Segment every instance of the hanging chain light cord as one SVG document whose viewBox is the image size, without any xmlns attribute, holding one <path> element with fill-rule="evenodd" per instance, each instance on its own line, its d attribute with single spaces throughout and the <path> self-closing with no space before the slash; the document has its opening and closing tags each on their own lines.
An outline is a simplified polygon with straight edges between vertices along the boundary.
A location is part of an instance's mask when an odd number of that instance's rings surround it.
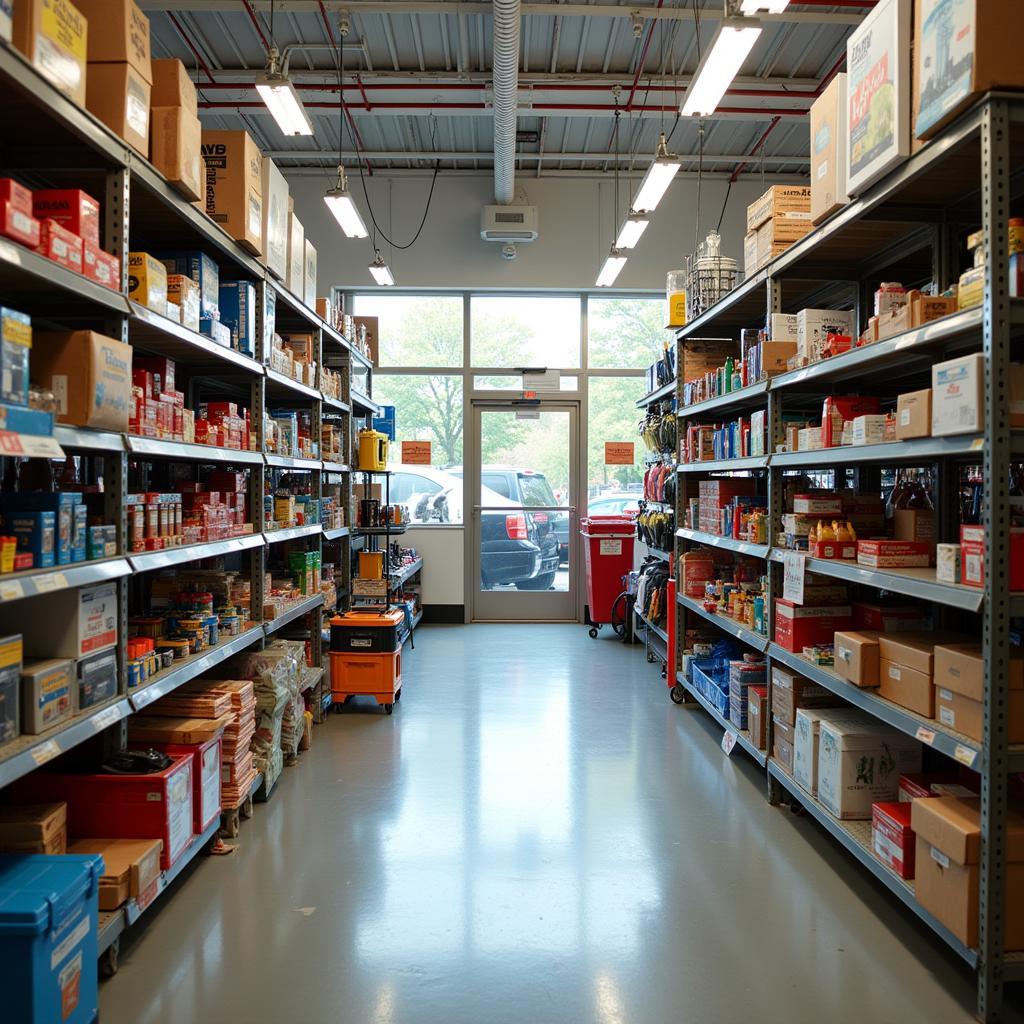
<svg viewBox="0 0 1024 1024">
<path fill-rule="evenodd" d="M 704 128 L 704 121 L 701 117 L 698 122 L 698 164 L 696 206 L 695 217 L 695 233 L 694 256 L 696 258 L 699 242 L 699 219 L 701 207 L 701 190 L 703 166 Z"/>
</svg>

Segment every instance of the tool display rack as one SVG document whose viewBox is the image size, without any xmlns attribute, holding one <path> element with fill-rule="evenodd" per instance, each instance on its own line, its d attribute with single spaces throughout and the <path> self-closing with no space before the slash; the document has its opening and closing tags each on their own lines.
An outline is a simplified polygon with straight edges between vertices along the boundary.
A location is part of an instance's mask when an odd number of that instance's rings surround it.
<svg viewBox="0 0 1024 1024">
<path fill-rule="evenodd" d="M 677 384 L 681 438 L 687 421 L 709 422 L 731 411 L 766 408 L 768 424 L 767 456 L 678 465 L 677 524 L 681 524 L 694 477 L 743 471 L 766 477 L 770 542 L 781 522 L 784 473 L 795 470 L 833 472 L 838 487 L 844 473 L 863 490 L 881 486 L 882 469 L 931 465 L 936 486 L 937 540 L 957 540 L 959 469 L 980 463 L 984 478 L 985 582 L 983 589 L 939 582 L 933 570 L 874 570 L 851 563 L 807 558 L 806 571 L 931 603 L 940 629 L 973 621 L 984 651 L 985 677 L 983 740 L 979 743 L 854 685 L 771 642 L 773 598 L 782 596 L 781 550 L 678 527 L 675 546 L 680 556 L 691 543 L 711 545 L 764 559 L 769 569 L 768 634 L 766 638 L 678 593 L 675 700 L 695 698 L 733 735 L 724 738 L 746 750 L 765 770 L 769 800 L 794 800 L 977 972 L 977 1019 L 989 1022 L 1001 1020 L 1005 983 L 1024 980 L 1024 953 L 1002 952 L 1008 772 L 1024 770 L 1024 747 L 1008 745 L 1006 719 L 1011 618 L 1024 617 L 1024 596 L 1008 590 L 1009 534 L 1008 474 L 1011 461 L 1024 459 L 1024 432 L 1009 429 L 1008 367 L 1024 332 L 1024 300 L 1009 297 L 1007 260 L 1010 205 L 1024 196 L 1024 96 L 990 92 L 906 161 L 676 334 L 678 341 L 727 334 L 763 323 L 767 314 L 817 307 L 853 308 L 859 329 L 866 324 L 872 293 L 880 280 L 899 280 L 910 286 L 934 283 L 940 290 L 955 282 L 964 259 L 963 239 L 971 229 L 983 228 L 985 278 L 983 304 L 890 338 L 688 407 L 682 407 L 681 384 Z M 912 886 L 888 870 L 871 853 L 870 823 L 839 821 L 795 782 L 785 769 L 691 690 L 680 668 L 686 618 L 692 615 L 711 622 L 774 662 L 799 672 L 894 727 L 981 774 L 980 944 L 967 948 L 916 902 Z M 822 396 L 837 388 L 891 398 L 908 389 L 893 381 L 917 373 L 922 378 L 933 362 L 971 351 L 985 354 L 983 433 L 811 451 L 783 452 L 783 411 L 821 411 Z"/>
<path fill-rule="evenodd" d="M 51 439 L 0 432 L 1 454 L 53 458 L 83 454 L 101 459 L 107 521 L 117 525 L 118 554 L 110 558 L 0 576 L 0 630 L 6 604 L 29 599 L 46 615 L 47 594 L 113 579 L 118 590 L 119 684 L 117 696 L 38 736 L 22 736 L 0 747 L 0 789 L 87 741 L 115 750 L 126 745 L 128 716 L 234 655 L 279 635 L 309 635 L 316 667 L 322 664 L 319 625 L 323 595 L 312 595 L 269 621 L 262 621 L 264 571 L 272 545 L 301 539 L 317 548 L 330 543 L 339 569 L 339 603 L 347 600 L 349 528 L 323 530 L 320 523 L 269 532 L 263 526 L 264 489 L 274 473 L 310 473 L 312 495 L 320 497 L 325 476 L 342 480 L 343 507 L 350 508 L 349 465 L 266 454 L 262 415 L 268 403 L 312 410 L 317 442 L 324 417 L 337 419 L 347 437 L 352 405 L 347 391 L 353 375 L 369 376 L 370 362 L 233 241 L 214 222 L 171 188 L 158 171 L 101 123 L 42 79 L 20 53 L 0 42 L 0 132 L 16 142 L 5 149 L 3 171 L 34 187 L 82 187 L 103 203 L 103 248 L 120 258 L 120 290 L 105 288 L 15 243 L 0 238 L 0 297 L 5 304 L 32 315 L 34 326 L 55 329 L 96 329 L 149 353 L 178 360 L 190 376 L 190 399 L 196 399 L 195 380 L 248 404 L 259 440 L 256 451 L 241 451 L 58 425 Z M 158 673 L 139 688 L 127 689 L 126 650 L 129 587 L 141 585 L 146 573 L 173 565 L 221 558 L 237 566 L 248 556 L 252 591 L 251 628 Z M 128 551 L 125 500 L 129 460 L 186 462 L 248 469 L 250 507 L 256 533 L 223 540 L 137 554 Z M 208 338 L 131 301 L 127 294 L 128 251 L 151 248 L 203 250 L 219 263 L 222 278 L 250 279 L 257 289 L 257 357 L 219 346 Z M 270 339 L 264 336 L 263 311 L 270 292 L 274 296 L 278 328 L 315 334 L 317 362 L 343 372 L 343 393 L 340 401 L 274 372 L 268 365 Z M 322 670 L 315 685 L 323 691 Z"/>
</svg>

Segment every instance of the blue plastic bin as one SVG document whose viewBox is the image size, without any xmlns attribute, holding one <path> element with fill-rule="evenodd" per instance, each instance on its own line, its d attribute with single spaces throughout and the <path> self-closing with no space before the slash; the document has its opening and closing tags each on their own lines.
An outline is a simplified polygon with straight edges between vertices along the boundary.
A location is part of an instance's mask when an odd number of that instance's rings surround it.
<svg viewBox="0 0 1024 1024">
<path fill-rule="evenodd" d="M 101 856 L 0 855 L 0 990 L 3 994 L 3 1018 L 23 1024 L 90 1024 L 98 1018 L 98 884 L 104 868 Z"/>
</svg>

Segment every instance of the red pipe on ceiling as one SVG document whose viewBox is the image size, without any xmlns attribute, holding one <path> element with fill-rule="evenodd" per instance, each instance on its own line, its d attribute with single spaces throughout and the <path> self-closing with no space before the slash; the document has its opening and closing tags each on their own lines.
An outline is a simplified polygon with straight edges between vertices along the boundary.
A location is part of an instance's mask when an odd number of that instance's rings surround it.
<svg viewBox="0 0 1024 1024">
<path fill-rule="evenodd" d="M 206 62 L 200 54 L 183 27 L 172 12 L 168 12 L 168 17 L 178 33 L 189 49 L 195 57 L 199 65 L 216 89 L 219 83 L 215 83 L 211 71 Z M 201 87 L 205 90 L 206 86 Z"/>
<path fill-rule="evenodd" d="M 265 51 L 269 51 L 270 46 L 259 22 L 249 0 L 242 0 L 245 9 L 263 45 Z"/>
<path fill-rule="evenodd" d="M 632 103 L 643 69 L 655 26 L 655 21 L 652 20 L 648 28 L 628 98 L 626 104 L 626 110 L 632 109 Z M 658 0 L 657 9 L 661 9 L 665 0 Z"/>
</svg>

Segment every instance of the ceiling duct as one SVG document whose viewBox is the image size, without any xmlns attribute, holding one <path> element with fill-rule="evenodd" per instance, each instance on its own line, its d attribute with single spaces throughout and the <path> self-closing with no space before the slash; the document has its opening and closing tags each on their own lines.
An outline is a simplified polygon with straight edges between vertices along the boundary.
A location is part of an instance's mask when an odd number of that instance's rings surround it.
<svg viewBox="0 0 1024 1024">
<path fill-rule="evenodd" d="M 520 51 L 520 0 L 493 0 L 493 45 L 494 195 L 496 204 L 505 205 L 512 203 L 515 192 L 515 158 L 519 55 Z"/>
</svg>

